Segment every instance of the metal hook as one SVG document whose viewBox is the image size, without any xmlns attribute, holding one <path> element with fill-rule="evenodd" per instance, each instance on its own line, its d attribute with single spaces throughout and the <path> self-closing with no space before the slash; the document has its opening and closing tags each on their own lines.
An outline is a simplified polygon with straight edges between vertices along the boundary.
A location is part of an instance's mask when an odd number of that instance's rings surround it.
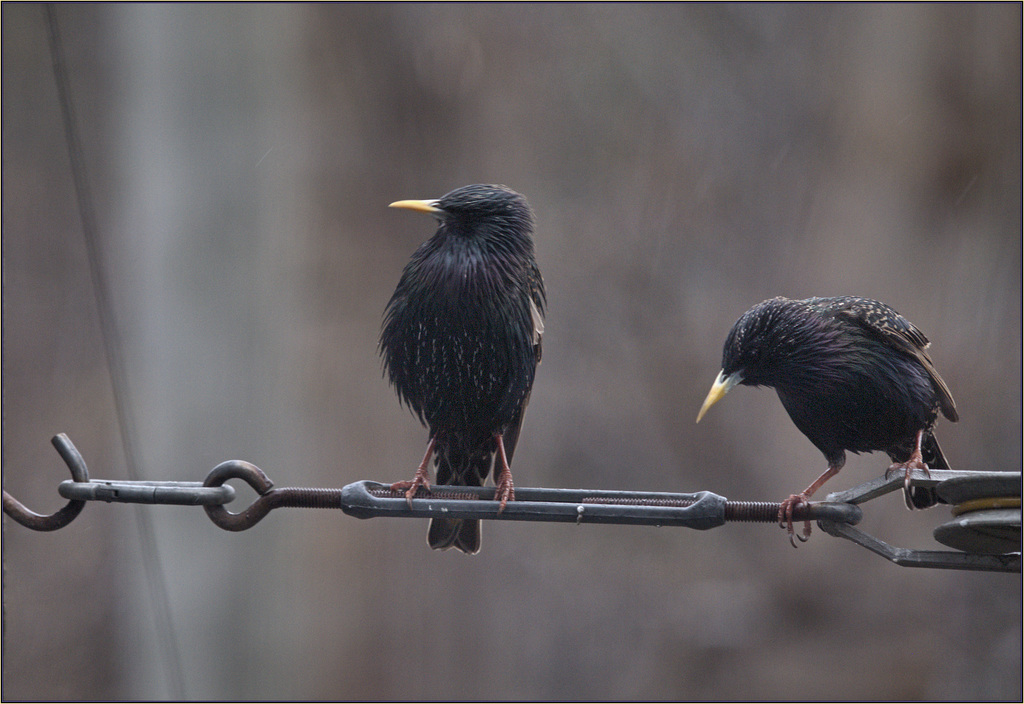
<svg viewBox="0 0 1024 704">
<path fill-rule="evenodd" d="M 52 531 L 60 529 L 75 519 L 84 507 L 86 502 L 82 500 L 71 500 L 62 508 L 50 515 L 40 515 L 28 509 L 5 490 L 3 494 L 3 512 L 20 524 L 36 531 Z M 86 463 L 67 435 L 60 433 L 52 438 L 51 442 L 68 467 L 74 482 L 89 482 L 89 477 Z"/>
</svg>

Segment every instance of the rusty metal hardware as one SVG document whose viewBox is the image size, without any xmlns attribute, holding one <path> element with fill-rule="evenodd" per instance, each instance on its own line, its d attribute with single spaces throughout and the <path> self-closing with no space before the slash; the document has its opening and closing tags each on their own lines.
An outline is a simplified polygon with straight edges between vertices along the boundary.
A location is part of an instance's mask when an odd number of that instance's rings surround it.
<svg viewBox="0 0 1024 704">
<path fill-rule="evenodd" d="M 80 513 L 86 501 L 157 504 L 202 505 L 212 522 L 222 529 L 235 532 L 250 529 L 274 509 L 286 507 L 339 509 L 356 518 L 392 517 L 423 518 L 442 516 L 454 518 L 689 527 L 703 531 L 731 521 L 777 523 L 780 503 L 732 501 L 711 492 L 679 493 L 517 487 L 516 496 L 502 511 L 490 487 L 436 486 L 409 499 L 382 483 L 364 480 L 339 488 L 277 487 L 259 467 L 241 460 L 226 461 L 212 469 L 203 482 L 90 480 L 84 460 L 66 435 L 60 434 L 51 440 L 71 472 L 72 480 L 62 482 L 57 490 L 69 503 L 49 516 L 32 512 L 4 491 L 3 511 L 23 526 L 44 532 L 64 527 Z M 941 499 L 956 503 L 957 524 L 936 528 L 936 537 L 949 545 L 948 533 L 955 529 L 958 551 L 925 551 L 894 547 L 856 528 L 863 514 L 859 504 L 904 487 L 904 475 L 875 479 L 848 490 L 829 494 L 824 502 L 801 503 L 794 510 L 793 521 L 816 520 L 825 533 L 852 541 L 902 566 L 1011 572 L 1021 572 L 1020 552 L 1013 549 L 1020 541 L 1020 473 L 932 471 L 912 473 L 910 485 L 934 490 Z M 234 479 L 247 483 L 259 496 L 246 508 L 236 513 L 224 507 L 235 498 L 235 489 L 225 482 Z M 986 497 L 998 486 L 999 500 L 980 500 L 963 485 L 974 483 Z M 983 528 L 985 541 L 971 550 L 969 531 Z M 991 521 L 999 520 L 998 542 L 994 542 Z M 979 512 L 976 506 L 991 506 L 1000 514 Z M 1007 498 L 1015 496 L 1017 509 L 1007 507 Z"/>
</svg>

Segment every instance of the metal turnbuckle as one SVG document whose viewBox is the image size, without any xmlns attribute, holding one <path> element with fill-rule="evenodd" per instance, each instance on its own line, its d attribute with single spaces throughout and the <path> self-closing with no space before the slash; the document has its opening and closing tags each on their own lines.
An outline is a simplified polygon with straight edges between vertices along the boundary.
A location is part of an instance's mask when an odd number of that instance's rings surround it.
<svg viewBox="0 0 1024 704">
<path fill-rule="evenodd" d="M 780 503 L 732 501 L 711 492 L 678 493 L 519 487 L 503 510 L 494 498 L 494 487 L 436 486 L 409 498 L 389 485 L 364 479 L 340 488 L 277 487 L 258 466 L 239 460 L 223 462 L 210 471 L 204 482 L 91 480 L 83 458 L 65 434 L 51 440 L 73 476 L 59 485 L 59 493 L 70 502 L 50 516 L 33 513 L 4 491 L 3 511 L 23 526 L 42 531 L 58 530 L 72 521 L 88 501 L 202 506 L 213 523 L 222 529 L 235 532 L 250 529 L 274 509 L 283 507 L 337 509 L 360 519 L 379 517 L 428 518 L 443 516 L 452 518 L 687 527 L 703 531 L 730 522 L 778 523 Z M 911 475 L 910 486 L 934 492 L 938 500 L 954 505 L 954 519 L 935 530 L 935 539 L 957 551 L 913 550 L 891 546 L 855 527 L 863 516 L 860 504 L 904 487 L 904 473 L 872 480 L 848 490 L 829 494 L 824 502 L 801 503 L 793 509 L 793 522 L 815 520 L 825 533 L 851 541 L 902 566 L 1009 572 L 1020 572 L 1020 472 L 916 471 Z M 248 507 L 236 513 L 224 507 L 235 498 L 235 488 L 225 483 L 233 478 L 245 482 L 259 495 Z"/>
<path fill-rule="evenodd" d="M 391 491 L 391 485 L 365 480 L 340 488 L 277 487 L 258 466 L 239 460 L 226 461 L 211 470 L 203 482 L 158 481 L 134 481 L 90 479 L 84 460 L 66 435 L 60 434 L 52 440 L 73 475 L 57 487 L 61 496 L 70 500 L 66 507 L 48 517 L 33 513 L 4 491 L 4 511 L 16 521 L 34 530 L 55 530 L 69 524 L 88 501 L 182 505 L 202 505 L 213 523 L 227 531 L 241 531 L 252 527 L 274 509 L 283 507 L 340 509 L 357 518 L 386 517 L 427 518 L 442 515 L 458 518 L 502 520 L 676 526 L 705 530 L 732 521 L 776 523 L 780 504 L 771 502 L 731 501 L 711 492 L 680 493 L 517 487 L 515 501 L 508 503 L 503 511 L 493 497 L 493 488 L 456 486 L 435 486 L 407 500 L 404 493 Z M 850 504 L 813 502 L 796 507 L 793 520 L 828 520 L 841 523 L 857 523 L 862 515 L 860 509 Z M 224 507 L 235 498 L 235 489 L 224 482 L 233 479 L 245 481 L 258 495 L 251 505 L 236 514 Z"/>
</svg>

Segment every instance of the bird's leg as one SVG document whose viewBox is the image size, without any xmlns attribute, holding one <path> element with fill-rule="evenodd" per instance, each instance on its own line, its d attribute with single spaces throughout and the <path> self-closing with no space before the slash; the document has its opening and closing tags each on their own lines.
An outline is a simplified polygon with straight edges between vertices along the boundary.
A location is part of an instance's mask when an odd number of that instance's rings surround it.
<svg viewBox="0 0 1024 704">
<path fill-rule="evenodd" d="M 890 472 L 900 470 L 904 471 L 904 496 L 907 507 L 911 510 L 915 509 L 911 495 L 911 478 L 914 469 L 923 470 L 926 475 L 929 475 L 929 468 L 923 459 L 922 446 L 925 431 L 921 428 L 916 435 L 915 448 L 910 457 L 905 462 L 892 464 L 888 469 L 886 473 L 887 478 Z"/>
<path fill-rule="evenodd" d="M 806 520 L 802 534 L 794 534 L 793 517 L 793 510 L 801 503 L 808 503 L 809 497 L 816 491 L 830 478 L 840 471 L 842 465 L 830 464 L 827 470 L 821 474 L 818 478 L 801 493 L 792 495 L 781 503 L 778 515 L 779 526 L 787 528 L 792 546 L 797 547 L 794 537 L 803 542 L 807 541 L 811 533 L 811 520 Z"/>
<path fill-rule="evenodd" d="M 515 495 L 512 477 L 503 442 L 503 435 L 499 433 L 495 437 L 501 465 L 501 469 L 496 482 L 495 500 L 501 502 L 498 511 L 499 514 L 503 511 L 508 501 L 513 500 Z"/>
<path fill-rule="evenodd" d="M 434 452 L 436 441 L 436 436 L 432 436 L 429 441 L 425 454 L 422 461 L 416 471 L 413 480 L 396 482 L 391 485 L 390 490 L 396 492 L 405 491 L 405 496 L 411 509 L 412 499 L 415 495 L 420 487 L 423 487 L 429 494 L 430 490 L 430 483 L 428 478 L 429 462 Z"/>
</svg>

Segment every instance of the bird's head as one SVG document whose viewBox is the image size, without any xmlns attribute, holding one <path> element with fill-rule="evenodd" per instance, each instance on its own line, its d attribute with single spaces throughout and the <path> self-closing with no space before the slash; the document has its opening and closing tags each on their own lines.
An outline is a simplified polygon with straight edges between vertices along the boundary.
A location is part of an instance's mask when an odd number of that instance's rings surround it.
<svg viewBox="0 0 1024 704">
<path fill-rule="evenodd" d="M 723 346 L 722 368 L 712 386 L 697 416 L 698 423 L 709 409 L 738 384 L 754 386 L 765 384 L 771 385 L 773 368 L 778 359 L 776 355 L 780 342 L 785 344 L 786 319 L 788 311 L 795 302 L 784 298 L 775 298 L 763 302 L 750 309 L 739 318 L 730 331 Z"/>
<path fill-rule="evenodd" d="M 407 209 L 431 214 L 439 220 L 443 229 L 450 234 L 469 237 L 486 235 L 492 232 L 508 232 L 518 234 L 527 234 L 532 230 L 533 218 L 531 210 L 525 198 L 504 186 L 477 184 L 458 188 L 437 199 L 423 200 L 403 200 L 391 203 L 389 207 Z"/>
</svg>

